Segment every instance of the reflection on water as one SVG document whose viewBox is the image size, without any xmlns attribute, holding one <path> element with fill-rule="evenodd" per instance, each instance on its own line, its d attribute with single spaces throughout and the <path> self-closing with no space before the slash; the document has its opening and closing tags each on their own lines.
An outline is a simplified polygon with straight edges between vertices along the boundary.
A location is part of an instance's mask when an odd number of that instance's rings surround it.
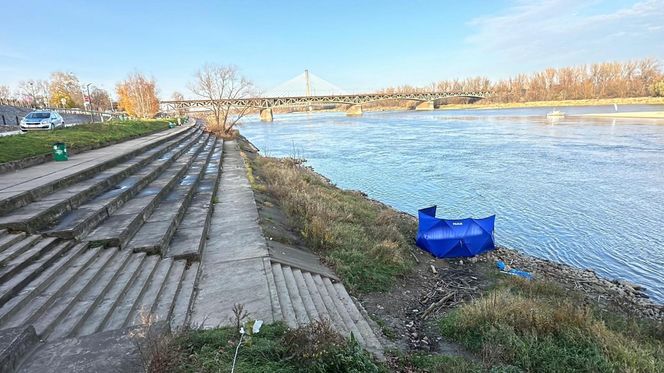
<svg viewBox="0 0 664 373">
<path fill-rule="evenodd" d="M 274 123 L 249 122 L 241 127 L 241 132 L 268 156 L 306 156 L 310 165 L 341 187 L 362 190 L 372 197 L 414 215 L 419 208 L 437 204 L 440 216 L 452 218 L 481 217 L 497 214 L 496 235 L 498 243 L 538 256 L 592 269 L 609 278 L 626 278 L 648 287 L 653 298 L 664 302 L 664 285 L 661 281 L 664 265 L 664 123 L 651 120 L 595 119 L 567 116 L 554 124 L 544 117 L 552 108 L 529 109 L 367 113 L 360 117 L 347 117 L 340 113 L 311 115 L 305 114 L 275 116 Z M 563 108 L 568 115 L 592 112 L 613 112 L 613 106 Z M 629 111 L 664 110 L 661 106 L 630 106 Z"/>
</svg>

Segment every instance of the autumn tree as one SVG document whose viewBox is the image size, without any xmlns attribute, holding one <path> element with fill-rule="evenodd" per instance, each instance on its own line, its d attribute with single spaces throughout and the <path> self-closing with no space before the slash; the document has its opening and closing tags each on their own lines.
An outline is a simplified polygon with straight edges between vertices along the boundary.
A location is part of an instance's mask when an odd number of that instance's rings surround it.
<svg viewBox="0 0 664 373">
<path fill-rule="evenodd" d="M 196 72 L 194 81 L 189 85 L 189 89 L 196 95 L 212 102 L 211 107 L 215 130 L 220 131 L 225 134 L 230 134 L 237 123 L 247 114 L 249 107 L 245 106 L 239 107 L 233 104 L 232 100 L 243 99 L 257 96 L 257 91 L 252 83 L 238 72 L 237 67 L 231 65 L 227 66 L 212 64 L 206 64 L 201 69 Z"/>
<path fill-rule="evenodd" d="M 24 100 L 29 102 L 32 106 L 47 105 L 48 87 L 48 82 L 44 80 L 39 80 L 29 79 L 31 80 L 19 81 L 17 88 L 19 95 L 23 96 Z"/>
<path fill-rule="evenodd" d="M 530 74 L 520 74 L 503 80 L 493 81 L 483 77 L 472 77 L 461 80 L 457 79 L 440 81 L 435 84 L 436 90 L 442 92 L 455 92 L 492 91 L 496 94 L 490 99 L 493 101 L 511 102 L 548 100 L 571 100 L 599 98 L 642 97 L 655 93 L 655 84 L 664 78 L 658 61 L 653 59 L 644 59 L 640 60 L 617 62 L 607 62 L 559 68 L 549 68 Z M 431 87 L 420 87 L 402 86 L 383 90 L 383 92 L 419 92 L 423 90 L 431 90 Z"/>
<path fill-rule="evenodd" d="M 83 96 L 79 79 L 73 73 L 59 72 L 60 71 L 51 73 L 51 79 L 49 85 L 49 104 L 53 107 L 66 107 L 70 108 L 83 106 Z"/>
<path fill-rule="evenodd" d="M 157 89 L 155 80 L 146 78 L 143 74 L 137 72 L 129 75 L 127 79 L 117 84 L 116 88 L 116 92 L 119 98 L 118 103 L 119 108 L 127 112 L 131 116 L 142 118 L 150 118 L 155 116 L 159 109 L 159 101 L 157 95 Z"/>
<path fill-rule="evenodd" d="M 664 79 L 663 79 L 658 82 L 654 84 L 653 85 L 652 89 L 653 91 L 653 95 L 657 97 L 664 97 Z"/>
</svg>

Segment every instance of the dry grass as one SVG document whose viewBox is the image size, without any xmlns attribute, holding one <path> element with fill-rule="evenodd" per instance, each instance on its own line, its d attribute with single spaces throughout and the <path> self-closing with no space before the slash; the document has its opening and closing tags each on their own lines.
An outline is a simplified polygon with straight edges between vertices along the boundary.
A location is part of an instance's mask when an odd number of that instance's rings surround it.
<svg viewBox="0 0 664 373">
<path fill-rule="evenodd" d="M 504 365 L 514 365 L 526 371 L 539 372 L 582 371 L 615 372 L 664 372 L 664 341 L 660 326 L 649 325 L 630 320 L 622 324 L 608 321 L 592 307 L 580 301 L 581 297 L 571 296 L 553 284 L 534 282 L 530 283 L 513 278 L 506 286 L 500 287 L 482 298 L 462 307 L 441 321 L 441 329 L 444 334 L 460 342 L 480 355 L 487 366 Z"/>
<path fill-rule="evenodd" d="M 367 199 L 364 195 L 357 192 L 338 189 L 304 166 L 299 160 L 258 157 L 249 165 L 248 174 L 254 188 L 271 194 L 280 202 L 281 206 L 310 248 L 319 253 L 327 263 L 333 266 L 352 291 L 366 292 L 387 290 L 398 277 L 407 273 L 414 263 L 409 253 L 413 246 L 416 228 L 416 222 L 384 206 Z"/>
</svg>

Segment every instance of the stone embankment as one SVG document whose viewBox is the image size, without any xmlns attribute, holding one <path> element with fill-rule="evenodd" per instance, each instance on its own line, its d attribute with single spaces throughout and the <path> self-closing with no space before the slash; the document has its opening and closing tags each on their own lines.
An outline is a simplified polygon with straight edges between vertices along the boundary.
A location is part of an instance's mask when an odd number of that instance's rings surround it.
<svg viewBox="0 0 664 373">
<path fill-rule="evenodd" d="M 0 339 L 8 342 L 0 345 L 0 371 L 75 371 L 83 366 L 88 371 L 141 371 L 141 355 L 132 340 L 135 330 L 158 322 L 163 330 L 185 328 L 191 325 L 210 327 L 233 324 L 232 311 L 236 304 L 242 304 L 252 317 L 268 322 L 283 320 L 293 327 L 327 317 L 340 332 L 353 333 L 367 347 L 379 354 L 382 348 L 378 339 L 336 276 L 321 269 L 317 256 L 305 258 L 296 252 L 274 254 L 266 249 L 265 239 L 258 224 L 256 206 L 237 144 L 204 132 L 199 125 L 187 125 L 107 147 L 72 155 L 68 162 L 51 162 L 0 175 Z"/>
<path fill-rule="evenodd" d="M 494 261 L 498 258 L 502 258 L 513 266 L 533 273 L 536 277 L 554 282 L 565 288 L 579 292 L 602 305 L 609 307 L 616 307 L 625 314 L 664 322 L 664 305 L 658 304 L 649 299 L 645 288 L 627 281 L 619 279 L 612 280 L 601 277 L 591 269 L 581 269 L 548 260 L 536 258 L 517 251 L 504 248 L 500 248 L 486 256 L 487 260 Z"/>
</svg>

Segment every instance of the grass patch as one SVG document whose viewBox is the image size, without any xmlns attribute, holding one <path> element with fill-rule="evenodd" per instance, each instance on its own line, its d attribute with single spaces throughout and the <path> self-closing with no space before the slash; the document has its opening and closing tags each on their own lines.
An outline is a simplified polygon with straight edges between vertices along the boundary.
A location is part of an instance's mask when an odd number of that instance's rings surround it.
<svg viewBox="0 0 664 373">
<path fill-rule="evenodd" d="M 356 341 L 345 339 L 331 329 L 327 324 L 318 322 L 304 327 L 290 330 L 281 322 L 263 326 L 259 333 L 242 340 L 235 369 L 238 372 L 251 373 L 260 372 L 383 372 L 385 368 L 373 361 L 369 354 L 360 347 Z M 175 339 L 175 344 L 171 350 L 177 352 L 170 359 L 178 361 L 176 372 L 230 372 L 239 337 L 235 328 L 221 328 L 210 330 L 188 332 Z"/>
<path fill-rule="evenodd" d="M 453 356 L 434 355 L 423 353 L 416 353 L 408 354 L 396 353 L 390 360 L 390 365 L 393 371 L 406 372 L 443 372 L 466 373 L 480 373 L 488 371 L 480 363 L 471 361 L 463 357 Z"/>
<path fill-rule="evenodd" d="M 296 160 L 256 157 L 248 166 L 252 186 L 259 191 L 264 191 L 275 197 L 308 246 L 317 252 L 325 262 L 334 267 L 351 291 L 366 292 L 387 290 L 398 278 L 408 272 L 415 264 L 409 252 L 413 248 L 417 222 L 371 200 L 358 192 L 342 190 L 331 184 Z"/>
<path fill-rule="evenodd" d="M 617 315 L 598 311 L 583 302 L 582 297 L 564 290 L 553 284 L 536 281 L 531 282 L 510 278 L 483 297 L 452 312 L 439 322 L 442 334 L 459 342 L 472 351 L 479 354 L 486 366 L 510 365 L 521 370 L 531 372 L 555 372 L 578 371 L 609 372 L 664 372 L 664 334 L 662 326 L 626 319 Z"/>
<path fill-rule="evenodd" d="M 395 330 L 387 324 L 387 322 L 376 315 L 374 315 L 370 314 L 371 319 L 378 325 L 382 332 L 384 336 L 388 338 L 389 340 L 394 341 L 398 339 L 398 336 Z"/>
<path fill-rule="evenodd" d="M 168 120 L 142 120 L 140 121 L 127 121 L 85 124 L 52 131 L 35 131 L 19 135 L 0 137 L 0 163 L 18 160 L 36 156 L 50 154 L 52 150 L 52 144 L 56 142 L 65 142 L 70 151 L 100 147 L 110 143 L 141 136 L 168 129 Z"/>
</svg>

